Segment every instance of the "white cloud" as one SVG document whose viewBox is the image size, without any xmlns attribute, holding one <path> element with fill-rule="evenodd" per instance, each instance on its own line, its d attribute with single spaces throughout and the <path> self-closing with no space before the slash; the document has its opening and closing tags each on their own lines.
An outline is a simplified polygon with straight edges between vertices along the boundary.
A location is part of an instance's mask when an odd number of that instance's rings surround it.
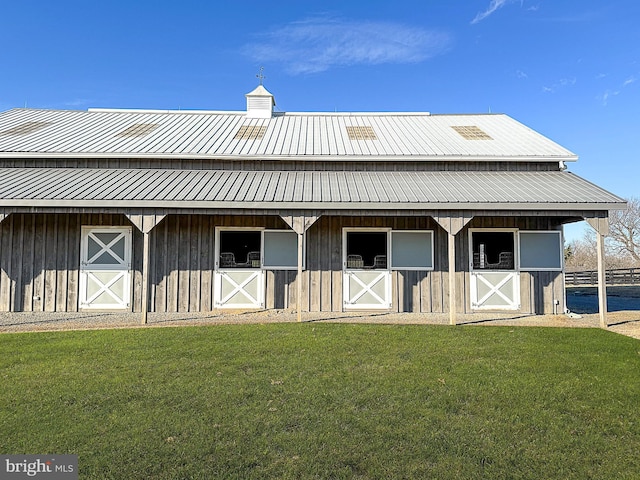
<svg viewBox="0 0 640 480">
<path fill-rule="evenodd" d="M 635 76 L 632 76 L 625 80 L 622 85 L 623 88 L 631 84 L 635 83 L 636 79 L 637 80 Z"/>
<path fill-rule="evenodd" d="M 349 21 L 322 17 L 318 17 L 288 24 L 260 35 L 261 40 L 244 46 L 242 52 L 260 63 L 283 63 L 286 71 L 292 74 L 299 74 L 321 72 L 337 66 L 370 65 L 389 63 L 416 63 L 446 52 L 453 41 L 447 33 L 388 22 Z"/>
<path fill-rule="evenodd" d="M 525 72 L 521 70 L 517 70 L 516 73 L 517 78 L 524 78 L 524 79 L 528 78 L 528 76 Z"/>
<path fill-rule="evenodd" d="M 574 77 L 570 78 L 563 78 L 549 86 L 543 86 L 542 91 L 546 93 L 556 93 L 558 90 L 575 85 L 578 80 Z"/>
<path fill-rule="evenodd" d="M 484 11 L 477 14 L 475 18 L 471 22 L 471 24 L 476 24 L 488 17 L 496 11 L 501 8 L 507 4 L 512 2 L 514 0 L 491 0 L 489 7 Z"/>
<path fill-rule="evenodd" d="M 610 98 L 616 96 L 620 95 L 622 93 L 623 89 L 636 82 L 638 77 L 632 76 L 622 82 L 619 88 L 613 89 L 608 89 L 601 95 L 597 97 L 601 102 L 603 106 L 607 106 Z"/>
<path fill-rule="evenodd" d="M 608 104 L 609 97 L 614 96 L 620 95 L 620 91 L 613 91 L 607 90 L 599 97 L 598 97 L 601 101 L 603 106 L 607 106 Z"/>
</svg>

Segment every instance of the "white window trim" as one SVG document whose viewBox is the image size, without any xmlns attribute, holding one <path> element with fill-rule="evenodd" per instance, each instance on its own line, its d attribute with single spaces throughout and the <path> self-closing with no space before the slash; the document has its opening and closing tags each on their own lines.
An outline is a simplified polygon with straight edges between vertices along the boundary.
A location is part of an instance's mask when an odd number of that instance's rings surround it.
<svg viewBox="0 0 640 480">
<path fill-rule="evenodd" d="M 282 232 L 293 233 L 297 240 L 298 234 L 294 230 L 290 229 L 262 229 L 261 238 L 261 268 L 265 270 L 288 270 L 290 271 L 297 270 L 297 266 L 278 266 L 264 265 L 264 237 L 265 233 L 276 232 Z M 305 270 L 306 268 L 306 231 L 303 235 L 303 246 L 302 265 L 302 269 Z M 297 249 L 296 251 L 296 259 L 297 257 Z"/>
<path fill-rule="evenodd" d="M 520 267 L 520 271 L 564 271 L 565 266 L 564 263 L 564 241 L 563 232 L 558 230 L 519 230 L 518 235 L 518 263 L 520 263 L 520 233 L 533 234 L 547 234 L 552 233 L 558 235 L 559 243 L 560 263 L 560 267 L 546 268 Z"/>
<path fill-rule="evenodd" d="M 390 261 L 390 269 L 394 271 L 433 271 L 435 268 L 434 264 L 435 260 L 434 230 L 427 230 L 417 229 L 415 230 L 391 230 L 389 237 L 389 251 L 392 252 L 393 250 L 392 246 L 393 238 L 393 233 L 428 233 L 431 238 L 431 267 L 393 267 L 393 259 L 391 255 L 389 255 Z"/>
<path fill-rule="evenodd" d="M 343 271 L 364 270 L 366 269 L 351 268 L 347 268 L 347 233 L 352 232 L 381 233 L 386 233 L 387 235 L 386 247 L 387 263 L 387 269 L 374 269 L 378 271 L 391 271 L 390 264 L 390 256 L 391 252 L 390 245 L 390 236 L 391 228 L 377 227 L 343 227 L 342 236 L 342 257 Z"/>
<path fill-rule="evenodd" d="M 520 272 L 519 261 L 519 237 L 518 233 L 519 229 L 515 228 L 470 228 L 468 231 L 468 250 L 469 260 L 468 258 L 470 272 L 489 272 L 493 271 L 510 272 Z M 514 269 L 508 270 L 473 269 L 473 232 L 487 232 L 494 233 L 509 232 L 513 233 L 514 241 Z"/>
</svg>

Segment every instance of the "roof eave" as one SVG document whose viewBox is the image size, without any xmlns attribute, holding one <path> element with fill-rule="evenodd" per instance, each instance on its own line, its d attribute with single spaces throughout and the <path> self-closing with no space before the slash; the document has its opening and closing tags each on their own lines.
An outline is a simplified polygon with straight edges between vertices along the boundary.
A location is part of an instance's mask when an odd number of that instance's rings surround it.
<svg viewBox="0 0 640 480">
<path fill-rule="evenodd" d="M 153 208 L 198 209 L 234 209 L 243 210 L 247 209 L 258 210 L 290 209 L 321 210 L 451 210 L 532 211 L 586 211 L 624 210 L 627 206 L 626 202 L 580 202 L 572 203 L 550 202 L 498 202 L 494 203 L 480 202 L 428 202 L 420 203 L 334 202 L 249 202 L 227 201 L 183 201 L 161 200 L 115 200 L 111 199 L 95 200 L 20 199 L 19 199 L 1 199 L 0 207 L 37 207 L 102 208 Z"/>
<path fill-rule="evenodd" d="M 231 155 L 188 153 L 143 153 L 119 152 L 0 152 L 0 158 L 40 159 L 44 158 L 59 159 L 89 158 L 102 159 L 114 159 L 118 158 L 135 159 L 182 159 L 186 160 L 203 159 L 236 160 L 258 160 L 333 161 L 358 160 L 367 161 L 477 161 L 482 162 L 486 161 L 527 162 L 574 162 L 578 160 L 578 155 L 550 156 L 489 156 L 467 155 L 341 155 L 252 155 Z"/>
</svg>

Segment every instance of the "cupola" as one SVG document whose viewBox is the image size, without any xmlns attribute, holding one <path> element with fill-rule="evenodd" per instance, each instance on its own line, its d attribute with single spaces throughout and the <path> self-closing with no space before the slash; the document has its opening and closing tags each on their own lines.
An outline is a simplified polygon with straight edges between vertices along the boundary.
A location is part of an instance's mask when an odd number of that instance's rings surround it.
<svg viewBox="0 0 640 480">
<path fill-rule="evenodd" d="M 275 105 L 275 100 L 273 95 L 260 84 L 259 86 L 249 93 L 245 95 L 247 100 L 247 109 L 246 116 L 249 118 L 271 118 L 273 113 L 273 108 Z"/>
</svg>

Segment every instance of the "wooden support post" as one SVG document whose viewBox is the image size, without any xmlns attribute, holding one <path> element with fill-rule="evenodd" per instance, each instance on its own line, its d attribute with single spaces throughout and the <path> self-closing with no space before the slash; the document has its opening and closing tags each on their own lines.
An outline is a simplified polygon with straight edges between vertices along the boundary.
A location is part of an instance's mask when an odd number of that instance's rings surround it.
<svg viewBox="0 0 640 480">
<path fill-rule="evenodd" d="M 143 254 L 142 277 L 142 313 L 141 324 L 147 324 L 148 303 L 149 289 L 148 287 L 149 281 L 149 236 L 150 238 L 149 232 L 143 232 Z"/>
<path fill-rule="evenodd" d="M 298 240 L 297 259 L 297 321 L 301 323 L 302 319 L 301 313 L 302 311 L 302 276 L 303 268 L 302 270 L 303 258 L 303 233 L 297 233 Z"/>
<path fill-rule="evenodd" d="M 607 212 L 603 212 L 605 215 L 589 217 L 585 217 L 585 220 L 593 227 L 596 232 L 597 242 L 598 282 L 598 294 L 599 306 L 600 326 L 605 329 L 608 326 L 606 317 L 607 311 L 606 285 L 605 254 L 605 237 L 609 232 L 609 222 Z"/>
<path fill-rule="evenodd" d="M 597 252 L 598 274 L 598 290 L 599 308 L 600 326 L 605 329 L 608 326 L 606 317 L 607 311 L 606 280 L 606 274 L 604 258 L 605 254 L 604 245 L 604 235 L 598 232 L 597 235 Z"/>
<path fill-rule="evenodd" d="M 298 236 L 297 272 L 297 294 L 296 296 L 297 318 L 298 323 L 302 321 L 302 305 L 303 291 L 302 284 L 303 260 L 304 234 L 317 220 L 320 216 L 315 212 L 291 212 L 291 215 L 280 214 L 281 218 L 287 223 Z"/>
<path fill-rule="evenodd" d="M 449 285 L 449 321 L 450 325 L 456 325 L 456 282 L 455 275 L 456 271 L 455 266 L 455 234 L 451 233 L 448 233 L 448 243 Z"/>
<path fill-rule="evenodd" d="M 141 296 L 142 310 L 141 323 L 146 325 L 148 312 L 150 265 L 149 267 L 150 247 L 150 241 L 149 237 L 151 230 L 155 228 L 157 224 L 167 216 L 163 213 L 158 213 L 154 212 L 150 214 L 146 215 L 142 213 L 131 212 L 125 214 L 132 224 L 142 232 L 143 236 L 143 256 L 142 275 Z"/>
<path fill-rule="evenodd" d="M 474 217 L 467 212 L 442 211 L 440 215 L 433 216 L 434 220 L 447 232 L 448 240 L 448 256 L 449 296 L 449 323 L 456 326 L 456 304 L 457 300 L 456 283 L 456 255 L 455 242 L 456 236 Z"/>
</svg>

